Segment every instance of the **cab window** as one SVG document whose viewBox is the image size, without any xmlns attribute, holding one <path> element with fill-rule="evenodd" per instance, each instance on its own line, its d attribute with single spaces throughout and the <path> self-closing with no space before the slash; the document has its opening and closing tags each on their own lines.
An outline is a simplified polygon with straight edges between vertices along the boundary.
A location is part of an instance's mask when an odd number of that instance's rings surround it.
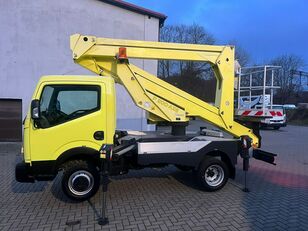
<svg viewBox="0 0 308 231">
<path fill-rule="evenodd" d="M 86 115 L 94 112 L 100 109 L 100 86 L 90 85 L 85 86 L 83 85 L 50 85 L 45 87 L 44 88 L 40 100 L 41 119 L 37 122 L 39 122 L 40 127 L 45 128 L 57 125 Z"/>
</svg>

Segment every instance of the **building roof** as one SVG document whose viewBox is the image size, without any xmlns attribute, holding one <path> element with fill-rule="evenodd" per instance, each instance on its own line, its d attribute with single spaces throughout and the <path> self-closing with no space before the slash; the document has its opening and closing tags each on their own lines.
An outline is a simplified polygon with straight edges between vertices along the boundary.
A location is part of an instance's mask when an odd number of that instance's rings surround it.
<svg viewBox="0 0 308 231">
<path fill-rule="evenodd" d="M 135 12 L 141 14 L 146 15 L 159 19 L 160 26 L 163 26 L 164 22 L 167 17 L 167 16 L 161 13 L 150 10 L 133 4 L 125 1 L 119 0 L 99 0 L 101 1 L 118 7 Z"/>
</svg>

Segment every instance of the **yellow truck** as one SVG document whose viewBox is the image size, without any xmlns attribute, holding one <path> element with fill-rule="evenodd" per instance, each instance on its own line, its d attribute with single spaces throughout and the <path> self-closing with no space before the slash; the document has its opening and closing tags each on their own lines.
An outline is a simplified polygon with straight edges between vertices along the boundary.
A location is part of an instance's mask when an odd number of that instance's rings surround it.
<svg viewBox="0 0 308 231">
<path fill-rule="evenodd" d="M 273 164 L 276 155 L 260 150 L 260 137 L 256 125 L 247 121 L 234 121 L 234 47 L 168 43 L 101 38 L 76 34 L 71 36 L 70 45 L 74 62 L 97 74 L 97 76 L 45 76 L 41 78 L 34 92 L 30 108 L 24 122 L 23 161 L 16 165 L 16 179 L 20 182 L 31 182 L 54 179 L 59 171 L 63 171 L 62 188 L 65 194 L 72 199 L 82 201 L 94 195 L 99 188 L 101 171 L 104 165 L 109 174 L 114 175 L 127 173 L 131 169 L 162 166 L 173 164 L 182 169 L 193 170 L 200 185 L 204 190 L 213 191 L 223 188 L 229 177 L 234 177 L 238 155 L 248 158 L 250 152 L 256 158 Z M 215 105 L 209 104 L 177 88 L 131 64 L 129 59 L 153 59 L 186 60 L 210 63 L 217 79 L 216 98 Z M 136 105 L 146 111 L 149 123 L 160 124 L 169 124 L 172 128 L 170 132 L 136 132 L 116 130 L 116 116 L 115 83 L 123 85 L 130 95 Z M 190 119 L 199 118 L 210 123 L 233 136 L 225 139 L 218 132 L 201 129 L 193 133 L 186 134 L 186 128 Z"/>
</svg>

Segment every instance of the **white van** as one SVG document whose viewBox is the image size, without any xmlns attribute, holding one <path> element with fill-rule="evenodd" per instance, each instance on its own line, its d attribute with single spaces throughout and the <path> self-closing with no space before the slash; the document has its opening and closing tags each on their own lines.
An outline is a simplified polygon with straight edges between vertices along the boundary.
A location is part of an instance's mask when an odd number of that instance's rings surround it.
<svg viewBox="0 0 308 231">
<path fill-rule="evenodd" d="M 271 107 L 269 106 L 268 105 L 267 109 L 272 116 L 272 118 L 266 118 L 262 120 L 261 121 L 261 127 L 272 127 L 276 130 L 277 130 L 281 127 L 285 127 L 287 125 L 286 118 L 286 113 L 284 108 L 283 105 L 272 105 Z"/>
</svg>

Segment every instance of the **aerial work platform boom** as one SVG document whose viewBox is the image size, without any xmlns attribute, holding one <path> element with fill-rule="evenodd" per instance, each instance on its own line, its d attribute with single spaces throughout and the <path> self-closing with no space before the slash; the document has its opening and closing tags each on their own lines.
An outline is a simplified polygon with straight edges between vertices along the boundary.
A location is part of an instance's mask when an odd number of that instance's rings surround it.
<svg viewBox="0 0 308 231">
<path fill-rule="evenodd" d="M 79 34 L 71 35 L 70 45 L 73 55 L 74 61 L 80 65 L 101 76 L 110 76 L 114 78 L 115 82 L 124 86 L 137 106 L 147 111 L 149 114 L 148 119 L 154 123 L 162 121 L 166 121 L 174 124 L 186 122 L 194 117 L 198 117 L 220 128 L 235 137 L 248 136 L 252 139 L 252 143 L 254 147 L 259 147 L 259 140 L 252 130 L 234 121 L 234 47 L 230 46 L 218 46 L 206 45 L 184 44 L 126 40 L 121 40 L 105 38 L 99 38 L 92 36 L 83 36 Z M 215 106 L 209 104 L 195 97 L 152 75 L 134 65 L 129 63 L 129 59 L 146 59 L 179 60 L 205 62 L 210 64 L 215 74 L 217 81 L 215 102 Z"/>
</svg>

